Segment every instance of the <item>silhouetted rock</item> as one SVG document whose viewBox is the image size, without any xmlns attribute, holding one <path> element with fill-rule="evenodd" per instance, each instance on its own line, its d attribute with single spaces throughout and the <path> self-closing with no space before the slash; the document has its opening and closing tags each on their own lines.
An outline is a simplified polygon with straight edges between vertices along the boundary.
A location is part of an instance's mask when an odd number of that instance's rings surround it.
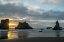
<svg viewBox="0 0 64 42">
<path fill-rule="evenodd" d="M 9 29 L 9 19 L 4 19 L 6 20 L 1 20 L 0 27 L 0 29 Z"/>
<path fill-rule="evenodd" d="M 21 23 L 23 22 L 19 22 L 18 26 L 14 29 L 32 29 L 34 28 L 30 27 L 28 23 L 25 22 Z"/>
<path fill-rule="evenodd" d="M 47 27 L 47 29 L 51 29 L 53 27 Z"/>
<path fill-rule="evenodd" d="M 54 28 L 52 29 L 55 30 L 62 30 L 60 26 L 59 25 L 58 21 L 56 21 L 56 24 Z"/>
<path fill-rule="evenodd" d="M 38 32 L 43 32 L 41 31 L 40 31 Z"/>
<path fill-rule="evenodd" d="M 42 29 L 40 30 L 45 30 L 43 29 Z"/>
<path fill-rule="evenodd" d="M 7 36 L 2 36 L 4 37 L 0 37 L 0 39 L 7 39 L 9 37 Z"/>
</svg>

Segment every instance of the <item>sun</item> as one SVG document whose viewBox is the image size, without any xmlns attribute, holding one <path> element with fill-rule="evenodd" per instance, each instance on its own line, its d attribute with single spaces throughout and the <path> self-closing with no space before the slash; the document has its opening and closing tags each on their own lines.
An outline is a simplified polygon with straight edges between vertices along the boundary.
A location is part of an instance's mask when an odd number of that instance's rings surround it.
<svg viewBox="0 0 64 42">
<path fill-rule="evenodd" d="M 9 24 L 9 28 L 15 28 L 18 24 L 14 22 L 10 22 Z"/>
<path fill-rule="evenodd" d="M 13 25 L 17 25 L 16 24 L 12 23 L 9 23 L 9 26 Z"/>
</svg>

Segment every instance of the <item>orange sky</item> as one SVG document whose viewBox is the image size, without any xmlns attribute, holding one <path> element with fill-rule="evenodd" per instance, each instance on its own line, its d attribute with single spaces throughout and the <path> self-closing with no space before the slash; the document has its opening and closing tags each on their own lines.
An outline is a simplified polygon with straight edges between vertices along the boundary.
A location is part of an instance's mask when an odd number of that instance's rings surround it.
<svg viewBox="0 0 64 42">
<path fill-rule="evenodd" d="M 9 21 L 9 28 L 15 28 L 18 24 L 18 22 L 13 21 Z M 2 19 L 6 19 L 13 20 L 11 18 L 4 18 Z"/>
<path fill-rule="evenodd" d="M 19 24 L 17 22 L 9 22 L 9 28 L 14 28 Z"/>
</svg>

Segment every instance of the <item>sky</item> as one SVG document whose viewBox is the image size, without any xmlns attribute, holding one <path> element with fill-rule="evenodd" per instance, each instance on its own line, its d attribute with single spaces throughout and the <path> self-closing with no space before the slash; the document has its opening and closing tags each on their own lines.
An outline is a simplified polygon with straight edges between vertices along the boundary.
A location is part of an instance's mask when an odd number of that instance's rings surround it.
<svg viewBox="0 0 64 42">
<path fill-rule="evenodd" d="M 64 28 L 64 0 L 0 0 L 0 20 L 5 19 L 10 19 L 10 21 L 18 22 L 22 22 L 26 21 L 31 27 L 36 28 L 40 28 L 53 27 L 55 26 L 55 22 L 58 20 L 60 24 L 60 26 Z"/>
</svg>

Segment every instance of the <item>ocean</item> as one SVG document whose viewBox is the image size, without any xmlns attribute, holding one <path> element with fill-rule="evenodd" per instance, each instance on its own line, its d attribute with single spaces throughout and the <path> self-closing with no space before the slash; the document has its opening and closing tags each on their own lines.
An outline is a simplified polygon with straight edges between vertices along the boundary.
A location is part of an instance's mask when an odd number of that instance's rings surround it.
<svg viewBox="0 0 64 42">
<path fill-rule="evenodd" d="M 0 30 L 0 38 L 3 37 L 7 36 L 8 38 L 6 39 L 13 39 L 22 38 L 35 37 L 64 37 L 64 29 L 60 30 L 45 29 L 37 28 L 36 29 L 32 29 L 20 30 L 11 29 L 9 30 Z"/>
</svg>

